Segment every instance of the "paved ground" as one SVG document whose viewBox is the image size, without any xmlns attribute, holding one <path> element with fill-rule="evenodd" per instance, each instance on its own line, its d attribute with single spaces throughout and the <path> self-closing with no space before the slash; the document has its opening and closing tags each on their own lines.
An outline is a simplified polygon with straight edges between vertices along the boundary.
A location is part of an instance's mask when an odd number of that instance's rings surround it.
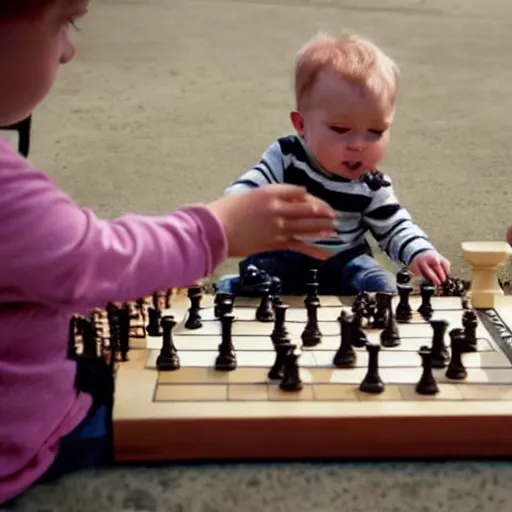
<svg viewBox="0 0 512 512">
<path fill-rule="evenodd" d="M 510 26 L 512 3 L 506 0 L 298 0 L 94 0 L 90 16 L 77 35 L 81 45 L 78 60 L 63 71 L 54 94 L 36 116 L 33 160 L 45 167 L 79 201 L 96 209 L 100 215 L 115 216 L 127 210 L 159 214 L 185 203 L 211 200 L 221 193 L 227 183 L 253 162 L 274 138 L 289 131 L 288 112 L 292 106 L 291 77 L 292 59 L 298 47 L 318 29 L 358 31 L 380 43 L 400 64 L 402 75 L 400 107 L 386 169 L 393 175 L 399 195 L 442 252 L 453 260 L 455 274 L 461 274 L 460 242 L 470 239 L 501 239 L 512 215 L 509 190 L 512 122 L 512 32 Z M 91 476 L 84 491 L 81 477 L 72 478 L 66 489 L 46 494 L 44 506 L 56 510 L 84 510 L 88 495 L 98 511 L 96 496 L 101 492 L 107 503 L 122 503 L 128 474 L 120 470 L 120 477 L 102 489 L 100 477 Z M 286 491 L 268 485 L 251 487 L 249 479 L 241 495 L 227 483 L 221 485 L 213 468 L 193 471 L 187 483 L 188 496 L 196 496 L 208 475 L 231 496 L 242 496 L 247 510 L 263 510 L 258 501 L 262 495 L 273 506 Z M 162 469 L 154 482 L 142 472 L 137 475 L 137 486 L 154 497 L 150 505 L 125 505 L 124 510 L 156 510 L 165 488 L 172 494 L 177 473 Z M 434 467 L 430 476 L 406 476 L 396 482 L 388 480 L 394 494 L 382 494 L 381 510 L 400 510 L 407 488 L 425 485 L 438 473 Z M 312 496 L 319 488 L 324 511 L 339 497 L 337 473 L 321 468 L 315 474 L 324 484 L 319 487 L 306 486 Z M 480 494 L 464 493 L 464 499 L 450 503 L 451 510 L 486 510 Z M 457 476 L 477 488 L 494 489 L 500 483 L 473 470 Z M 351 510 L 373 510 L 372 492 L 360 492 L 358 502 Z M 449 470 L 439 485 L 448 497 L 457 484 Z M 364 469 L 349 484 L 355 493 L 368 476 Z M 212 510 L 184 506 L 176 493 L 176 510 Z M 407 510 L 419 510 L 421 500 L 408 500 Z M 298 489 L 303 477 L 290 466 Z M 36 503 L 37 492 L 23 504 Z"/>
<path fill-rule="evenodd" d="M 57 89 L 35 118 L 34 159 L 48 169 L 80 201 L 95 208 L 100 215 L 114 216 L 127 210 L 160 213 L 189 202 L 211 200 L 221 193 L 228 182 L 256 160 L 272 139 L 289 131 L 288 111 L 292 107 L 291 72 L 294 54 L 300 45 L 318 30 L 360 32 L 382 45 L 399 63 L 403 80 L 392 146 L 384 168 L 393 175 L 399 196 L 442 251 L 453 260 L 455 274 L 463 272 L 459 248 L 462 240 L 501 238 L 512 213 L 509 195 L 510 132 L 512 128 L 512 32 L 508 29 L 512 6 L 505 0 L 478 2 L 455 0 L 185 0 L 170 2 L 166 0 L 96 0 L 77 37 L 81 46 L 77 60 L 62 71 Z"/>
</svg>

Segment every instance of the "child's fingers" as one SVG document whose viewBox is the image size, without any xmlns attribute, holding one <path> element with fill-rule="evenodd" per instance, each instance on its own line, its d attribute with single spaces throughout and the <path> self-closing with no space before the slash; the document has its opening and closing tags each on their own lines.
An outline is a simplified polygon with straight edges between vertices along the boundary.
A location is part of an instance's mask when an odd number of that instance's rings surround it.
<svg viewBox="0 0 512 512">
<path fill-rule="evenodd" d="M 316 217 L 322 217 L 331 219 L 331 228 L 332 226 L 332 222 L 335 217 L 335 212 L 327 204 L 320 201 L 308 201 L 288 203 L 282 202 L 277 208 L 277 214 L 283 217 L 292 219 L 293 218 Z"/>
<path fill-rule="evenodd" d="M 288 237 L 310 237 L 308 238 L 317 237 L 326 238 L 335 234 L 331 220 L 327 218 L 305 218 L 303 219 L 282 219 L 282 222 L 278 228 L 283 236 Z"/>
</svg>

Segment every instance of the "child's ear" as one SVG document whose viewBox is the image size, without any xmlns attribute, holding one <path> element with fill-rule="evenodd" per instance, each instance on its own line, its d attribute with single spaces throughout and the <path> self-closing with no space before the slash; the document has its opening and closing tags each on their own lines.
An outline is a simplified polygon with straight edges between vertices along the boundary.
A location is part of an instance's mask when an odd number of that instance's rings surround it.
<svg viewBox="0 0 512 512">
<path fill-rule="evenodd" d="M 299 136 L 303 137 L 304 135 L 304 123 L 302 115 L 297 111 L 291 111 L 290 116 L 290 118 L 292 125 Z"/>
</svg>

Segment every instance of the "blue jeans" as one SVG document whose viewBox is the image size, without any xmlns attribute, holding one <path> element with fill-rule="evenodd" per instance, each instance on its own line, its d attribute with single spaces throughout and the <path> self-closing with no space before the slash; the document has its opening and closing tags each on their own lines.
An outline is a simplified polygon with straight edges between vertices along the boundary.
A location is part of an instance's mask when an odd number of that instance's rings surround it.
<svg viewBox="0 0 512 512">
<path fill-rule="evenodd" d="M 278 277 L 281 281 L 281 294 L 286 295 L 304 295 L 307 290 L 306 286 L 309 270 L 315 267 L 318 271 L 319 293 L 323 295 L 356 295 L 361 292 L 396 292 L 396 284 L 395 275 L 381 267 L 371 254 L 366 253 L 356 255 L 352 258 L 347 260 L 341 255 L 336 255 L 325 261 L 320 261 L 304 254 L 286 250 L 280 251 L 259 253 L 242 260 L 239 265 L 240 274 L 243 274 L 248 265 L 254 265 L 260 269 L 266 271 L 270 277 Z M 239 295 L 241 281 L 239 275 L 221 277 L 217 283 L 218 290 Z"/>
</svg>

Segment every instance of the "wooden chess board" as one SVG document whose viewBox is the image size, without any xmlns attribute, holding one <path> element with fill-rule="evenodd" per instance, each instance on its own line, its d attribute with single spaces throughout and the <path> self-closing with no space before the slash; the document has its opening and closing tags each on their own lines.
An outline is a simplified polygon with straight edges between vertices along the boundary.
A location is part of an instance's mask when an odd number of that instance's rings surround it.
<svg viewBox="0 0 512 512">
<path fill-rule="evenodd" d="M 503 297 L 498 307 L 478 311 L 477 351 L 462 354 L 467 376 L 462 382 L 446 378 L 446 368 L 433 370 L 439 389 L 436 395 L 420 395 L 414 390 L 422 372 L 419 347 L 432 344 L 432 328 L 416 311 L 421 298 L 413 295 L 410 300 L 415 314 L 409 323 L 399 324 L 401 342 L 398 347 L 380 349 L 378 370 L 385 385 L 384 393 L 370 394 L 358 390 L 367 370 L 368 356 L 365 348 L 356 348 L 357 362 L 354 368 L 333 367 L 333 357 L 340 343 L 340 325 L 337 320 L 342 307 L 350 308 L 350 300 L 336 297 L 320 297 L 321 306 L 318 311 L 319 326 L 323 336 L 320 345 L 300 350 L 300 375 L 304 385 L 300 391 L 282 391 L 278 382 L 267 379 L 267 374 L 275 359 L 275 349 L 269 337 L 274 324 L 255 321 L 258 299 L 237 298 L 233 312 L 236 318 L 231 329 L 238 367 L 232 371 L 215 371 L 214 364 L 221 338 L 221 326 L 213 311 L 213 297 L 205 296 L 202 301 L 202 327 L 194 331 L 183 326 L 189 304 L 187 297 L 175 297 L 163 314 L 172 314 L 178 322 L 172 334 L 180 360 L 180 370 L 162 372 L 156 369 L 156 358 L 162 344 L 162 338 L 149 336 L 133 344 L 126 362 L 118 363 L 113 421 L 116 459 L 122 461 L 264 459 L 499 456 L 512 455 L 512 338 L 509 328 L 512 324 L 512 297 Z M 285 321 L 293 342 L 300 347 L 300 336 L 307 320 L 302 297 L 282 297 L 289 306 Z M 461 299 L 456 297 L 433 297 L 434 318 L 447 320 L 450 328 L 461 327 L 462 310 Z M 378 342 L 381 330 L 365 328 L 368 340 Z"/>
</svg>

